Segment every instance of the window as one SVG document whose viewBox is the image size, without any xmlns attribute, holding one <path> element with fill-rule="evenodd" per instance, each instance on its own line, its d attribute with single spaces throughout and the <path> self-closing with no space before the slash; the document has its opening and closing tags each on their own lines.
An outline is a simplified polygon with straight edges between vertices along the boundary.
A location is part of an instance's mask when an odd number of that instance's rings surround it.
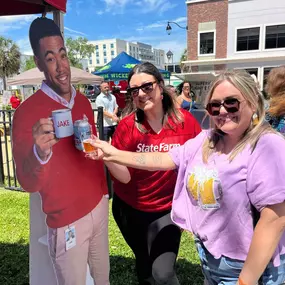
<svg viewBox="0 0 285 285">
<path fill-rule="evenodd" d="M 96 57 L 99 57 L 99 52 L 96 52 Z"/>
<path fill-rule="evenodd" d="M 104 58 L 104 64 L 108 63 L 107 62 L 107 58 Z"/>
<path fill-rule="evenodd" d="M 284 25 L 280 25 L 268 26 L 266 28 L 265 45 L 265 49 L 272 49 L 281 48 L 285 48 L 285 23 Z"/>
<path fill-rule="evenodd" d="M 214 32 L 206 32 L 204 33 L 200 33 L 199 38 L 200 41 L 198 42 L 200 43 L 199 50 L 200 51 L 199 53 L 200 55 L 209 54 L 214 54 Z"/>
<path fill-rule="evenodd" d="M 265 89 L 267 83 L 267 79 L 268 75 L 272 68 L 275 68 L 273 67 L 265 67 L 263 71 L 263 89 Z"/>
<path fill-rule="evenodd" d="M 135 46 L 133 46 L 133 50 L 135 53 L 136 49 Z"/>
<path fill-rule="evenodd" d="M 112 50 L 111 53 L 112 56 L 114 56 L 114 50 Z"/>
<path fill-rule="evenodd" d="M 237 42 L 236 51 L 240 51 L 257 50 L 259 49 L 259 43 L 260 31 L 260 27 L 257 27 L 255 28 L 238 29 L 237 32 Z"/>
<path fill-rule="evenodd" d="M 98 65 L 100 64 L 100 60 L 98 58 L 96 61 L 97 66 Z"/>
<path fill-rule="evenodd" d="M 89 59 L 89 64 L 92 65 L 92 59 Z"/>
<path fill-rule="evenodd" d="M 114 44 L 112 42 L 110 45 L 111 50 L 112 49 L 114 48 Z"/>
<path fill-rule="evenodd" d="M 257 79 L 258 77 L 258 68 L 249 68 L 244 70 L 247 71 L 250 75 L 254 74 L 256 77 Z"/>
<path fill-rule="evenodd" d="M 106 49 L 106 44 L 103 44 L 103 49 Z"/>
<path fill-rule="evenodd" d="M 95 49 L 98 50 L 99 48 L 99 46 L 97 45 L 95 45 Z"/>
<path fill-rule="evenodd" d="M 107 55 L 106 51 L 104 51 L 103 54 L 105 57 Z"/>
</svg>

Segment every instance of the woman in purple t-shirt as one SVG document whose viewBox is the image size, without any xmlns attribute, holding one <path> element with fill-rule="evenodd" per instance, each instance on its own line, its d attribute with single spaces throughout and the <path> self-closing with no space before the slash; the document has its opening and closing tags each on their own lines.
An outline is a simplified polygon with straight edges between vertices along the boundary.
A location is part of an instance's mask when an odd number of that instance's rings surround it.
<svg viewBox="0 0 285 285">
<path fill-rule="evenodd" d="M 213 83 L 206 101 L 206 108 L 213 122 L 213 129 L 201 133 L 195 138 L 188 141 L 181 147 L 174 148 L 168 153 L 134 153 L 120 151 L 99 140 L 94 145 L 104 151 L 100 158 L 133 167 L 152 171 L 157 170 L 178 169 L 178 175 L 172 209 L 172 219 L 180 227 L 193 233 L 205 277 L 209 285 L 223 284 L 230 285 L 256 285 L 259 279 L 266 285 L 279 285 L 285 281 L 285 237 L 284 233 L 285 223 L 285 141 L 283 137 L 275 132 L 264 119 L 265 114 L 262 96 L 251 76 L 247 73 L 242 71 L 228 71 L 218 76 Z M 255 211 L 260 215 L 258 222 L 254 217 Z"/>
</svg>

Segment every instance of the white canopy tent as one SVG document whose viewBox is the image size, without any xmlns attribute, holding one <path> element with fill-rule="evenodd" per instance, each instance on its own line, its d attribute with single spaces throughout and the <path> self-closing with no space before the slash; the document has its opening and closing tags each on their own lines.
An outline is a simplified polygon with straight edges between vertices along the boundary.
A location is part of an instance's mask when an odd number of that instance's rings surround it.
<svg viewBox="0 0 285 285">
<path fill-rule="evenodd" d="M 7 79 L 7 85 L 23 85 L 21 86 L 28 85 L 40 85 L 43 80 L 45 79 L 44 74 L 40 72 L 38 68 L 34 68 L 17 75 L 15 77 Z M 98 85 L 103 81 L 103 77 L 97 76 L 80 69 L 73 67 L 71 67 L 71 84 L 98 84 Z"/>
</svg>

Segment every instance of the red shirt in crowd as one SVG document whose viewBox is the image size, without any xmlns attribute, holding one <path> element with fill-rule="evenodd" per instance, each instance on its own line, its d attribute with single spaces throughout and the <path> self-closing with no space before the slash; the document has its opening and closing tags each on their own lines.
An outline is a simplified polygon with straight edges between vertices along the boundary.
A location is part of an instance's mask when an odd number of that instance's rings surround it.
<svg viewBox="0 0 285 285">
<path fill-rule="evenodd" d="M 10 103 L 13 109 L 17 109 L 20 104 L 21 104 L 21 100 L 17 97 L 16 96 L 12 96 L 10 99 Z"/>
<path fill-rule="evenodd" d="M 75 148 L 73 136 L 60 139 L 58 143 L 52 147 L 52 155 L 49 161 L 45 164 L 41 164 L 36 157 L 33 151 L 34 142 L 32 132 L 33 125 L 41 118 L 46 118 L 50 117 L 53 110 L 62 109 L 67 108 L 46 95 L 43 91 L 39 90 L 32 96 L 23 102 L 20 107 L 16 110 L 13 120 L 12 140 L 13 142 L 13 154 L 16 165 L 16 173 L 20 184 L 26 192 L 39 192 L 42 199 L 42 206 L 43 210 L 47 215 L 47 225 L 52 228 L 57 228 L 65 226 L 74 222 L 92 211 L 100 201 L 104 194 L 108 193 L 103 165 L 103 161 L 95 161 L 85 158 L 85 154 Z M 71 110 L 73 121 L 81 119 L 86 115 L 93 129 L 93 133 L 96 134 L 93 112 L 89 102 L 87 98 L 78 92 L 76 93 L 74 105 Z"/>
<path fill-rule="evenodd" d="M 148 129 L 148 133 L 143 133 L 139 131 L 135 125 L 135 113 L 124 118 L 118 125 L 112 140 L 112 144 L 118 149 L 136 152 L 167 152 L 173 147 L 182 145 L 188 140 L 200 133 L 201 129 L 195 118 L 187 111 L 180 109 L 184 117 L 185 121 L 176 126 L 170 117 L 168 122 L 173 126 L 173 130 L 166 126 L 158 134 L 153 131 L 146 119 L 143 123 L 144 128 Z M 167 171 L 148 171 L 129 168 L 131 179 L 128 184 L 121 183 L 115 179 L 114 182 L 114 190 L 117 195 L 130 206 L 141 211 L 152 212 L 157 212 L 171 209 L 172 200 L 177 176 L 177 172 L 173 170 Z"/>
</svg>

